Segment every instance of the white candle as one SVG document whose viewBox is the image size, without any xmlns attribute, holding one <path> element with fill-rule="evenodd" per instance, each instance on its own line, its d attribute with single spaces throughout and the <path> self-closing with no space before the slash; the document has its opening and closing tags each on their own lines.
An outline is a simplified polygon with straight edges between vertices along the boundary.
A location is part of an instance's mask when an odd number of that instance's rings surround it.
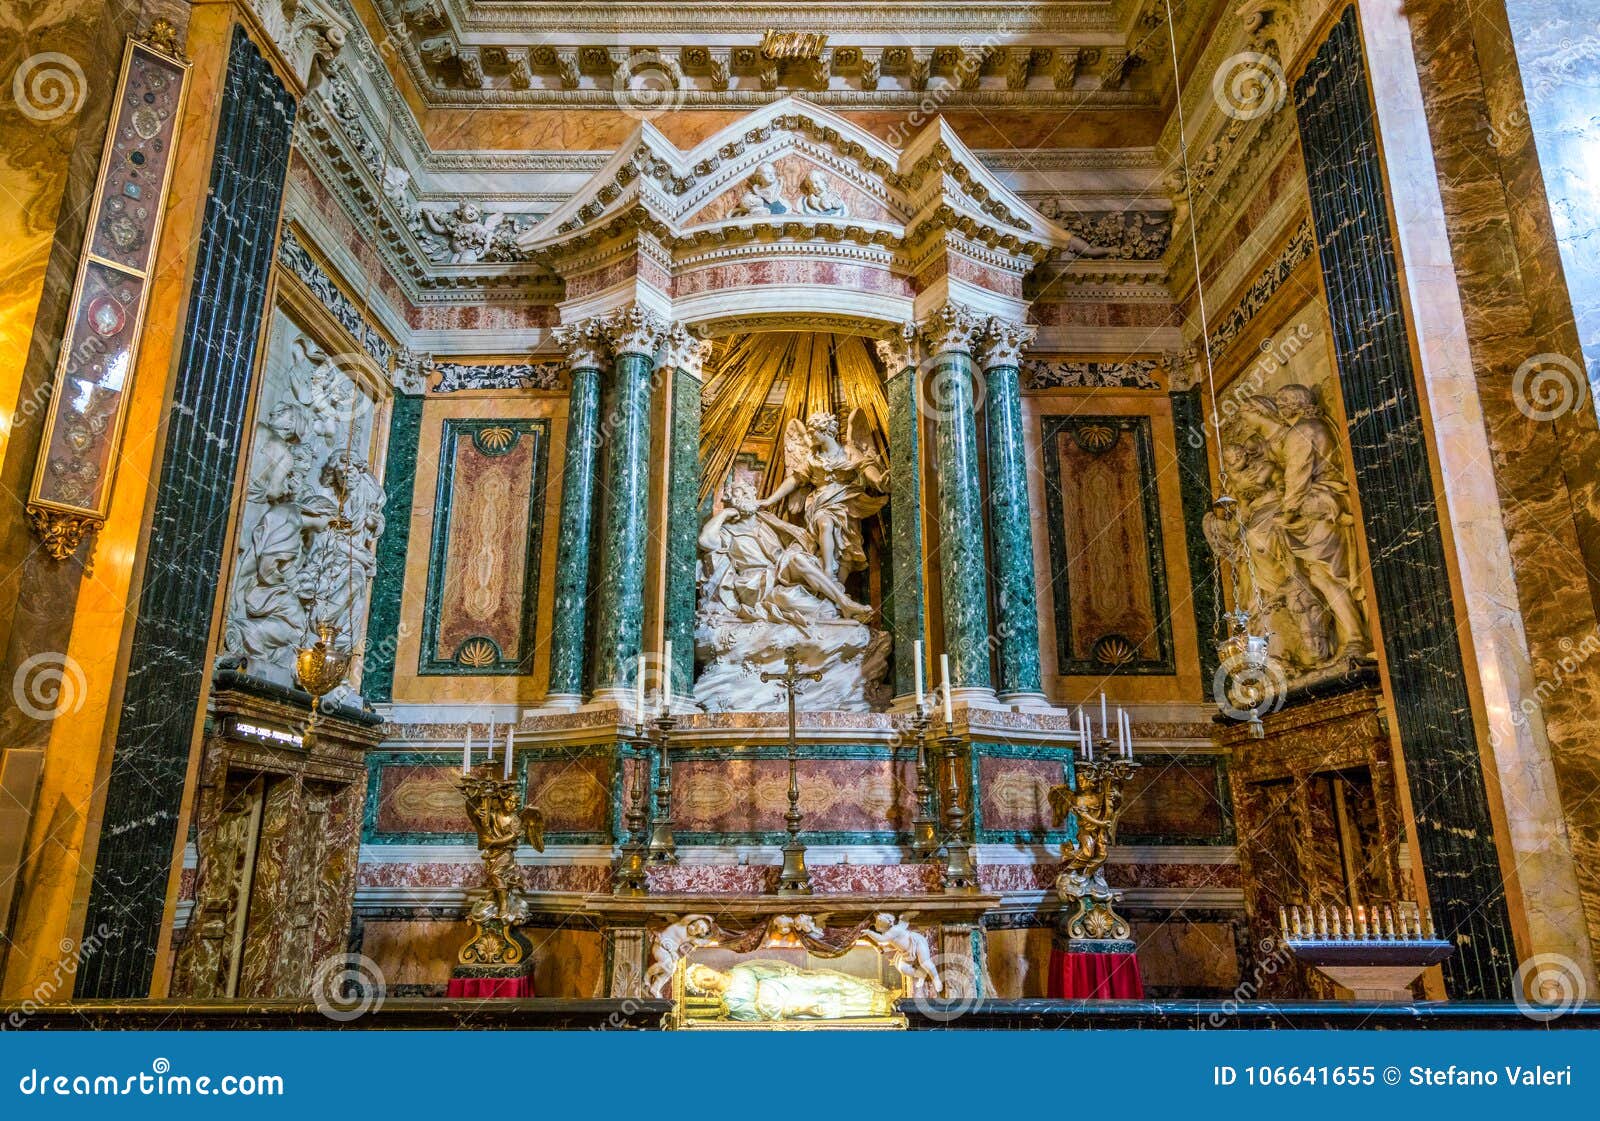
<svg viewBox="0 0 1600 1121">
<path fill-rule="evenodd" d="M 509 780 L 512 776 L 513 752 L 513 746 L 512 729 L 508 727 L 506 737 L 503 768 L 503 779 Z"/>
<path fill-rule="evenodd" d="M 953 725 L 953 705 L 949 675 L 949 658 L 948 653 L 941 653 L 941 670 L 942 686 L 944 693 L 943 703 L 945 720 L 947 725 Z"/>
<path fill-rule="evenodd" d="M 636 704 L 635 708 L 636 724 L 642 725 L 645 720 L 646 661 L 646 657 L 642 652 L 638 659 L 638 664 L 636 686 Z"/>
<path fill-rule="evenodd" d="M 491 718 L 486 750 L 486 760 L 490 762 L 494 761 L 494 755 L 496 736 L 496 722 Z"/>
<path fill-rule="evenodd" d="M 1125 712 L 1123 713 L 1124 733 L 1124 757 L 1130 760 L 1133 758 L 1133 751 L 1131 729 L 1131 716 Z"/>
<path fill-rule="evenodd" d="M 663 662 L 662 691 L 660 703 L 660 711 L 663 715 L 670 710 L 672 693 L 673 649 L 672 639 L 666 639 L 664 646 Z"/>
<path fill-rule="evenodd" d="M 1087 717 L 1085 719 L 1083 727 L 1085 755 L 1086 761 L 1093 762 L 1094 758 L 1094 739 L 1092 726 Z"/>
<path fill-rule="evenodd" d="M 462 761 L 462 775 L 467 776 L 470 772 L 471 761 L 470 757 L 471 751 L 471 747 L 470 728 L 464 739 Z"/>
<path fill-rule="evenodd" d="M 1091 748 L 1092 738 L 1088 718 L 1080 706 L 1078 710 L 1078 726 L 1081 742 L 1086 759 Z"/>
<path fill-rule="evenodd" d="M 1107 715 L 1107 706 L 1105 693 L 1102 691 L 1099 696 L 1100 704 L 1100 732 L 1101 738 L 1106 738 L 1108 734 Z"/>
<path fill-rule="evenodd" d="M 921 709 L 923 702 L 924 683 L 923 668 L 923 643 L 920 638 L 914 641 L 914 663 L 916 706 Z"/>
</svg>

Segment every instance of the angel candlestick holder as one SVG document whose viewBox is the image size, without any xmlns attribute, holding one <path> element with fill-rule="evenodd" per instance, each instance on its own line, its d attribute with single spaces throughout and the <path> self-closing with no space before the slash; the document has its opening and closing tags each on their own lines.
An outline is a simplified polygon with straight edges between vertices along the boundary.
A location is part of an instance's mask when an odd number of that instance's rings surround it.
<svg viewBox="0 0 1600 1121">
<path fill-rule="evenodd" d="M 468 894 L 468 920 L 473 932 L 458 954 L 459 965 L 475 967 L 524 967 L 530 946 L 519 930 L 529 917 L 529 904 L 522 889 L 516 863 L 516 850 L 523 839 L 538 852 L 544 849 L 544 818 L 541 811 L 522 802 L 516 778 L 474 772 L 461 775 L 459 782 L 468 816 L 475 828 L 487 886 Z"/>
<path fill-rule="evenodd" d="M 1091 948 L 1104 952 L 1133 952 L 1128 922 L 1114 910 L 1123 893 L 1108 886 L 1104 871 L 1122 809 L 1124 783 L 1141 765 L 1117 753 L 1115 741 L 1102 740 L 1102 760 L 1095 761 L 1092 754 L 1074 763 L 1074 784 L 1054 786 L 1047 792 L 1055 827 L 1061 826 L 1070 813 L 1077 823 L 1074 847 L 1064 850 L 1063 869 L 1056 881 L 1057 895 L 1063 903 L 1072 905 L 1060 927 L 1071 943 L 1097 943 Z"/>
</svg>

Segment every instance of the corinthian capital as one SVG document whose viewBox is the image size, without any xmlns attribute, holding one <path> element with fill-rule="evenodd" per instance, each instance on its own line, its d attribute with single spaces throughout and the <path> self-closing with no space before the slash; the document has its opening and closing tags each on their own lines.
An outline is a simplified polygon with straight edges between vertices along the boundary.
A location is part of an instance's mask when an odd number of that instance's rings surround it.
<svg viewBox="0 0 1600 1121">
<path fill-rule="evenodd" d="M 605 331 L 613 352 L 618 357 L 631 354 L 653 357 L 663 344 L 669 332 L 669 325 L 658 314 L 636 305 L 631 305 L 612 313 L 606 320 Z"/>
<path fill-rule="evenodd" d="M 894 329 L 887 337 L 876 340 L 875 344 L 878 356 L 884 364 L 887 374 L 891 376 L 908 367 L 916 364 L 917 356 L 917 329 L 914 324 L 905 323 Z"/>
<path fill-rule="evenodd" d="M 704 363 L 710 356 L 712 345 L 710 340 L 698 338 L 683 323 L 673 322 L 666 336 L 666 354 L 664 365 L 683 370 L 698 379 L 704 379 Z"/>
<path fill-rule="evenodd" d="M 552 333 L 553 338 L 566 354 L 568 367 L 572 369 L 593 368 L 603 368 L 606 362 L 607 342 L 601 320 L 592 318 L 574 324 L 558 327 Z"/>
<path fill-rule="evenodd" d="M 991 317 L 986 321 L 979 345 L 982 369 L 986 370 L 1006 366 L 1019 367 L 1022 355 L 1037 333 L 1035 328 L 1024 324 Z"/>
<path fill-rule="evenodd" d="M 930 355 L 936 356 L 955 351 L 971 354 L 983 328 L 983 320 L 961 305 L 946 302 L 928 316 L 917 326 Z"/>
</svg>

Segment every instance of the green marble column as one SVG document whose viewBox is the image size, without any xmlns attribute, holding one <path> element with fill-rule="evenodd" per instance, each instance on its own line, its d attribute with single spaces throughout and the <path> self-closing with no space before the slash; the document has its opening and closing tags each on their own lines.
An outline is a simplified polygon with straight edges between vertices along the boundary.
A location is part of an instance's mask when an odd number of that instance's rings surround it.
<svg viewBox="0 0 1600 1121">
<path fill-rule="evenodd" d="M 1043 701 L 1033 549 L 1019 380 L 1020 354 L 1035 333 L 1031 328 L 991 318 L 984 333 L 982 355 L 986 391 L 984 410 L 986 420 L 989 522 L 994 551 L 999 675 L 999 693 L 1004 701 Z"/>
<path fill-rule="evenodd" d="M 975 419 L 976 368 L 971 350 L 981 324 L 962 308 L 945 305 L 921 324 L 925 344 L 933 356 L 922 406 L 935 417 L 940 537 L 939 553 L 933 558 L 940 571 L 944 625 L 944 652 L 950 657 L 952 687 L 956 690 L 992 690 L 983 514 Z"/>
<path fill-rule="evenodd" d="M 673 643 L 673 662 L 669 669 L 673 694 L 685 697 L 693 693 L 694 651 L 693 647 L 697 589 L 695 581 L 699 525 L 700 443 L 702 368 L 708 344 L 690 335 L 681 325 L 675 325 L 669 338 L 668 365 L 672 372 L 669 471 L 667 503 L 668 534 L 666 559 L 665 637 Z"/>
<path fill-rule="evenodd" d="M 885 386 L 888 403 L 888 432 L 890 463 L 890 566 L 892 579 L 886 598 L 890 602 L 893 639 L 893 687 L 896 698 L 911 696 L 915 690 L 915 642 L 925 637 L 920 459 L 919 452 L 920 416 L 916 402 L 917 376 L 914 329 L 908 328 L 889 339 L 876 343 L 887 373 Z"/>
<path fill-rule="evenodd" d="M 558 330 L 557 339 L 567 349 L 571 382 L 563 475 L 556 576 L 556 594 L 552 624 L 548 704 L 580 703 L 582 699 L 591 556 L 596 512 L 599 455 L 600 383 L 605 354 L 602 335 L 593 323 Z"/>
<path fill-rule="evenodd" d="M 650 407 L 654 357 L 665 335 L 665 324 L 653 314 L 635 307 L 613 314 L 605 328 L 613 353 L 614 402 L 610 413 L 602 417 L 597 435 L 607 463 L 606 491 L 602 504 L 595 635 L 595 693 L 620 702 L 631 686 L 642 641 L 648 534 Z"/>
</svg>

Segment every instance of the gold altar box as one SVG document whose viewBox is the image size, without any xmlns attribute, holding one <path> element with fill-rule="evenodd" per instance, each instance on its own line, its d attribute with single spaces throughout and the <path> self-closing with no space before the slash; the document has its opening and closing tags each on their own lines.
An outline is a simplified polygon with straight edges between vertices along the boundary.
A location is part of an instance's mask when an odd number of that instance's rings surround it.
<svg viewBox="0 0 1600 1121">
<path fill-rule="evenodd" d="M 868 939 L 862 938 L 842 957 L 819 960 L 802 946 L 767 945 L 743 955 L 718 946 L 698 947 L 683 956 L 674 969 L 671 988 L 673 1009 L 668 1015 L 669 1028 L 691 1030 L 905 1030 L 908 1021 L 898 1008 L 898 1001 L 912 997 L 911 981 L 900 974 Z"/>
</svg>

